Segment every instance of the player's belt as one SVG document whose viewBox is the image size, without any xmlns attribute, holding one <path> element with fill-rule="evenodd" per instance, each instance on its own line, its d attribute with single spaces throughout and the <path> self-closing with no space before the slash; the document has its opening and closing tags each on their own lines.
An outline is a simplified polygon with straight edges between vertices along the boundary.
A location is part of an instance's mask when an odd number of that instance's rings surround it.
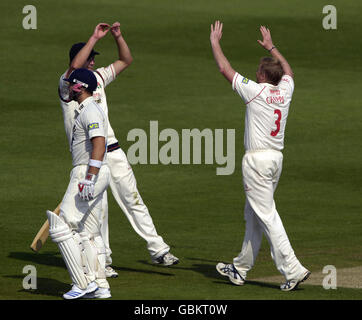
<svg viewBox="0 0 362 320">
<path fill-rule="evenodd" d="M 107 152 L 111 152 L 115 150 L 120 149 L 120 146 L 118 142 L 115 143 L 107 146 Z"/>
</svg>

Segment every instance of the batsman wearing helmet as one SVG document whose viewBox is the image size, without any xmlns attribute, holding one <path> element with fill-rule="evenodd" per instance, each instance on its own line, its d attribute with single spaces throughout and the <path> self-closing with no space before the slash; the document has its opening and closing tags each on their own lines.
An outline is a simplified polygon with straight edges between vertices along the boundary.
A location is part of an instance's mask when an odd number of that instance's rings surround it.
<svg viewBox="0 0 362 320">
<path fill-rule="evenodd" d="M 153 263 L 167 266 L 175 264 L 179 262 L 177 258 L 169 252 L 170 248 L 165 242 L 162 237 L 158 235 L 152 219 L 147 207 L 144 203 L 138 190 L 135 176 L 125 154 L 121 148 L 108 119 L 108 130 L 107 165 L 111 174 L 111 180 L 110 185 L 113 196 L 128 219 L 134 229 L 147 243 L 147 248 L 149 252 Z M 101 106 L 108 118 L 108 108 L 105 90 L 106 86 L 116 79 L 117 75 L 124 71 L 132 62 L 133 59 L 127 44 L 122 35 L 120 29 L 120 24 L 117 22 L 111 26 L 105 23 L 98 24 L 87 43 L 78 43 L 73 45 L 69 51 L 70 64 L 68 69 L 61 78 L 65 77 L 75 69 L 80 67 L 93 71 L 97 79 L 97 87 L 93 95 L 94 99 Z M 118 51 L 118 59 L 107 67 L 94 69 L 95 63 L 95 56 L 100 54 L 93 49 L 98 40 L 102 39 L 108 32 L 110 31 L 116 43 Z M 59 93 L 64 120 L 65 130 L 70 144 L 71 142 L 71 130 L 75 115 L 74 111 L 77 107 L 75 102 L 69 99 L 68 87 L 60 79 L 59 88 Z M 112 262 L 108 231 L 108 215 L 107 194 L 105 193 L 103 202 L 102 229 L 102 234 L 107 250 L 107 263 L 106 272 L 108 277 L 116 277 L 118 274 L 110 266 Z"/>
<path fill-rule="evenodd" d="M 66 299 L 75 299 L 83 297 L 92 297 L 107 298 L 111 296 L 110 289 L 105 272 L 106 257 L 105 247 L 100 232 L 100 217 L 102 213 L 102 205 L 103 195 L 109 185 L 110 175 L 106 162 L 106 154 L 108 123 L 106 115 L 92 97 L 93 93 L 97 86 L 97 80 L 93 73 L 86 69 L 76 69 L 68 77 L 61 80 L 69 84 L 69 98 L 77 102 L 72 132 L 71 145 L 72 160 L 73 168 L 71 172 L 70 182 L 62 201 L 59 216 L 50 211 L 46 211 L 49 222 L 49 233 L 52 239 L 58 246 L 67 267 L 73 283 L 72 289 L 62 296 Z"/>
<path fill-rule="evenodd" d="M 285 126 L 294 89 L 293 71 L 287 61 L 273 44 L 269 30 L 263 26 L 259 29 L 264 39 L 257 42 L 273 56 L 261 59 L 256 75 L 257 83 L 241 75 L 233 69 L 223 53 L 220 44 L 223 24 L 217 21 L 211 27 L 210 39 L 214 57 L 220 71 L 232 85 L 232 89 L 238 93 L 246 105 L 244 141 L 245 153 L 242 163 L 242 171 L 246 201 L 244 213 L 246 224 L 245 236 L 240 254 L 236 257 L 231 264 L 220 263 L 215 267 L 221 275 L 228 277 L 231 282 L 236 285 L 243 285 L 248 272 L 253 266 L 259 251 L 263 234 L 267 237 L 271 250 L 271 254 L 278 270 L 284 275 L 286 282 L 280 286 L 281 290 L 288 291 L 295 289 L 298 285 L 309 277 L 310 273 L 298 260 L 292 248 L 274 202 L 274 193 L 277 187 L 282 170 Z"/>
</svg>

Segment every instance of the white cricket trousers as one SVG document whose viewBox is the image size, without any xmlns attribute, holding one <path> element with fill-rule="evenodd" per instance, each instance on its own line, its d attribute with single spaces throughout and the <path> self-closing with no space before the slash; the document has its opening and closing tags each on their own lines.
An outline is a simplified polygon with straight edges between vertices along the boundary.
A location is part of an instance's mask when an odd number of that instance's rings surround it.
<svg viewBox="0 0 362 320">
<path fill-rule="evenodd" d="M 282 170 L 283 156 L 281 152 L 273 150 L 260 150 L 256 151 L 249 151 L 244 155 L 242 163 L 243 182 L 246 195 L 246 201 L 244 215 L 246 226 L 244 239 L 241 252 L 233 261 L 235 267 L 241 275 L 246 278 L 246 274 L 253 266 L 260 248 L 263 233 L 264 233 L 270 245 L 271 255 L 279 272 L 284 275 L 287 281 L 293 279 L 297 278 L 306 271 L 295 255 L 288 238 L 279 215 L 273 198 Z"/>
<path fill-rule="evenodd" d="M 70 176 L 70 181 L 68 187 L 61 203 L 60 211 L 60 215 L 71 228 L 73 230 L 80 232 L 84 229 L 90 234 L 100 233 L 100 225 L 99 221 L 101 216 L 103 194 L 109 185 L 110 179 L 110 174 L 107 166 L 102 166 L 98 174 L 97 180 L 95 184 L 94 198 L 89 201 L 82 201 L 78 195 L 78 183 L 85 178 L 88 169 L 88 165 L 78 165 L 72 169 Z"/>
<path fill-rule="evenodd" d="M 147 249 L 152 257 L 158 257 L 168 252 L 170 248 L 164 241 L 162 237 L 158 235 L 152 219 L 147 207 L 144 203 L 139 193 L 135 176 L 125 154 L 121 148 L 107 153 L 107 163 L 111 176 L 110 187 L 113 195 L 118 204 L 126 216 L 136 233 L 144 239 L 147 243 Z M 111 252 L 109 242 L 108 219 L 108 210 L 107 201 L 103 201 L 103 211 L 102 234 L 107 250 L 107 265 L 111 264 L 112 261 L 110 256 Z"/>
</svg>

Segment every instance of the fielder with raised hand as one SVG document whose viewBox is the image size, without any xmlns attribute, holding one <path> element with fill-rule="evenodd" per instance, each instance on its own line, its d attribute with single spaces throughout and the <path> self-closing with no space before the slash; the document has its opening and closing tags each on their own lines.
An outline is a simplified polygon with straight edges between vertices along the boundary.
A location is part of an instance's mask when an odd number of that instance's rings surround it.
<svg viewBox="0 0 362 320">
<path fill-rule="evenodd" d="M 244 214 L 246 225 L 244 240 L 240 254 L 235 258 L 232 264 L 218 263 L 216 269 L 222 275 L 228 277 L 233 284 L 240 285 L 244 284 L 248 272 L 253 266 L 261 244 L 263 232 L 267 238 L 271 249 L 271 255 L 278 269 L 284 276 L 287 281 L 279 287 L 284 291 L 289 291 L 294 289 L 309 277 L 310 273 L 298 260 L 292 248 L 276 208 L 274 200 L 274 195 L 282 170 L 285 127 L 294 88 L 293 73 L 291 67 L 272 42 L 270 30 L 263 26 L 259 27 L 264 40 L 258 40 L 259 44 L 273 56 L 261 58 L 256 75 L 257 83 L 241 75 L 234 70 L 223 53 L 220 44 L 223 24 L 217 21 L 211 27 L 210 39 L 214 57 L 219 70 L 232 85 L 232 89 L 238 93 L 246 105 L 244 141 L 245 153 L 242 163 L 243 180 L 246 199 Z"/>
<path fill-rule="evenodd" d="M 93 73 L 86 69 L 76 69 L 68 77 L 61 80 L 69 84 L 69 98 L 77 102 L 72 132 L 71 145 L 72 160 L 73 168 L 71 172 L 70 182 L 61 204 L 59 217 L 51 211 L 47 211 L 49 223 L 49 233 L 53 241 L 57 244 L 65 262 L 73 283 L 72 289 L 62 296 L 66 299 L 75 299 L 83 297 L 92 298 L 107 298 L 111 296 L 110 289 L 105 272 L 106 262 L 105 247 L 100 232 L 100 217 L 102 213 L 102 205 L 103 195 L 110 183 L 110 175 L 108 167 L 105 165 L 106 159 L 107 133 L 107 118 L 101 107 L 94 102 L 92 95 L 97 86 L 97 80 Z"/>
<path fill-rule="evenodd" d="M 170 253 L 170 248 L 158 234 L 148 210 L 141 197 L 138 190 L 135 176 L 125 154 L 121 148 L 108 119 L 108 135 L 107 164 L 111 173 L 111 181 L 110 185 L 112 193 L 117 202 L 136 232 L 147 242 L 147 246 L 153 263 L 167 266 L 175 264 L 179 262 L 178 258 Z M 70 65 L 65 75 L 75 69 L 82 67 L 93 71 L 97 79 L 97 88 L 93 94 L 94 99 L 101 106 L 108 118 L 108 108 L 105 91 L 105 87 L 113 81 L 119 73 L 123 71 L 132 63 L 133 59 L 128 46 L 122 35 L 119 22 L 116 22 L 111 26 L 105 23 L 98 24 L 87 43 L 78 43 L 73 45 L 69 53 L 70 61 Z M 109 29 L 116 43 L 118 52 L 118 59 L 113 63 L 106 67 L 94 70 L 95 63 L 94 58 L 99 53 L 93 50 L 93 49 L 98 40 L 105 36 Z M 71 130 L 74 119 L 74 111 L 76 107 L 76 103 L 69 101 L 68 94 L 68 88 L 60 82 L 59 87 L 59 93 L 63 112 L 65 129 L 69 142 L 71 138 Z M 105 193 L 103 204 L 102 234 L 107 250 L 107 265 L 106 272 L 108 277 L 115 277 L 117 274 L 110 265 L 112 263 L 108 232 L 108 215 L 107 196 Z"/>
</svg>

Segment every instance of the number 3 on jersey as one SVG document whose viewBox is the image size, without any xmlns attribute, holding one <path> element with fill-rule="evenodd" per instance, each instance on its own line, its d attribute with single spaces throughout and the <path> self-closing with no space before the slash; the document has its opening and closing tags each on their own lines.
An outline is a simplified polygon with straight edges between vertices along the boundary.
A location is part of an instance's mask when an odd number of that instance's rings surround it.
<svg viewBox="0 0 362 320">
<path fill-rule="evenodd" d="M 274 110 L 274 114 L 277 114 L 278 116 L 277 120 L 275 122 L 276 126 L 276 130 L 275 130 L 271 132 L 271 136 L 275 137 L 278 133 L 280 130 L 280 122 L 282 115 L 281 116 L 281 111 L 279 109 L 275 109 L 277 110 Z"/>
</svg>

